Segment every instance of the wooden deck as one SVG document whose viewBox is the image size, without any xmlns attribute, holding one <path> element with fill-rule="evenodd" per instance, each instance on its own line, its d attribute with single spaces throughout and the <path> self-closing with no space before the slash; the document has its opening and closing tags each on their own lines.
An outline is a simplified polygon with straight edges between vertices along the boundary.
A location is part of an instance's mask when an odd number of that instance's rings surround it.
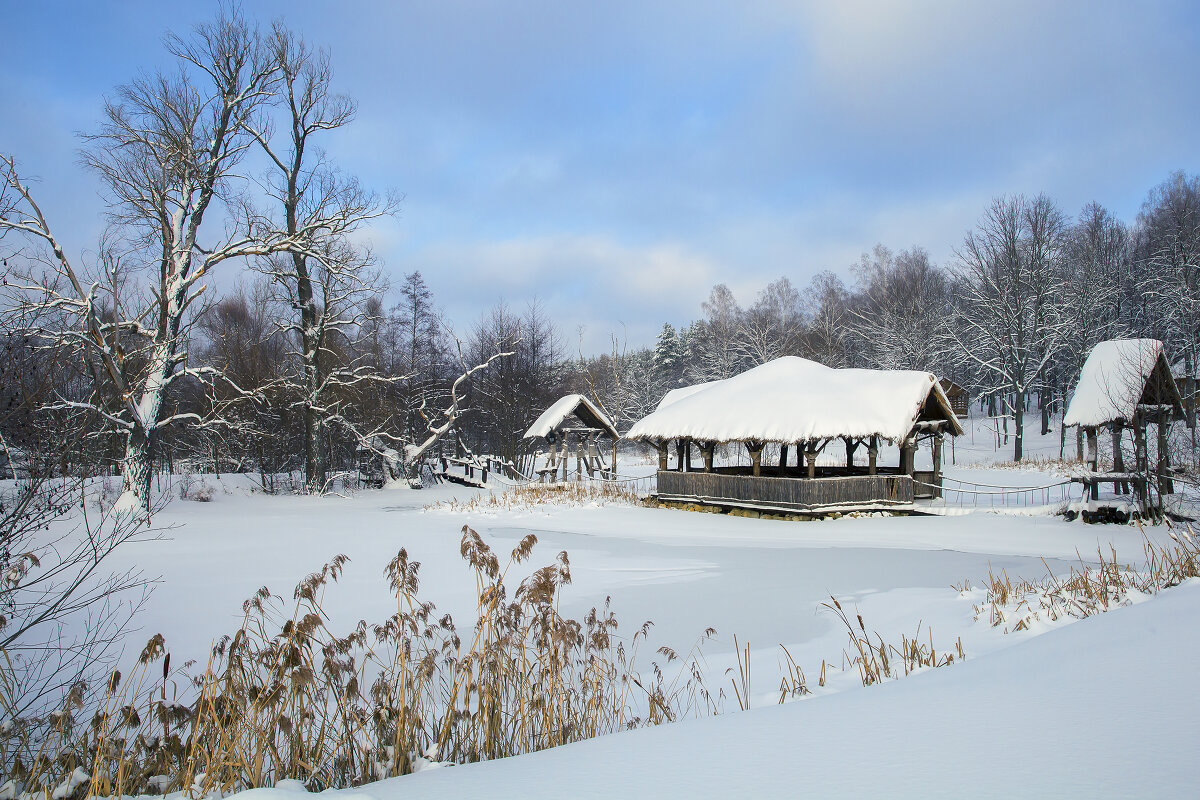
<svg viewBox="0 0 1200 800">
<path fill-rule="evenodd" d="M 657 475 L 657 497 L 664 501 L 697 503 L 707 505 L 818 515 L 837 512 L 880 510 L 914 510 L 913 479 L 907 475 L 892 474 L 813 478 L 801 478 L 766 476 L 758 477 L 719 473 L 659 471 Z"/>
</svg>

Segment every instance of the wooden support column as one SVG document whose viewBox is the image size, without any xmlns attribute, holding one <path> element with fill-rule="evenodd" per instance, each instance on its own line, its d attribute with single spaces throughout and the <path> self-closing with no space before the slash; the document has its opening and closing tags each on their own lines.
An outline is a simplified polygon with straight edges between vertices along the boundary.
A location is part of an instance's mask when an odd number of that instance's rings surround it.
<svg viewBox="0 0 1200 800">
<path fill-rule="evenodd" d="M 784 476 L 786 473 L 787 463 L 789 451 L 789 446 L 786 442 L 780 445 L 780 453 L 778 473 L 779 476 Z"/>
<path fill-rule="evenodd" d="M 589 478 L 595 478 L 595 471 L 599 465 L 599 455 L 594 433 L 589 433 L 587 437 L 586 446 L 586 465 Z"/>
<path fill-rule="evenodd" d="M 1135 461 L 1135 470 L 1138 475 L 1138 479 L 1135 486 L 1142 508 L 1148 510 L 1149 504 L 1149 494 L 1146 479 L 1148 475 L 1148 457 L 1146 437 L 1146 417 L 1140 412 L 1136 412 L 1134 419 Z"/>
<path fill-rule="evenodd" d="M 1097 436 L 1096 428 L 1092 427 L 1087 427 L 1085 432 L 1087 443 L 1089 470 L 1093 472 L 1098 471 L 1098 459 Z"/>
<path fill-rule="evenodd" d="M 899 469 L 901 474 L 906 474 L 911 476 L 913 473 L 915 446 L 910 440 L 906 440 L 901 444 L 900 451 Z"/>
<path fill-rule="evenodd" d="M 877 462 L 879 449 L 878 444 L 878 437 L 874 435 L 870 436 L 868 452 L 869 456 L 868 475 L 877 475 Z"/>
<path fill-rule="evenodd" d="M 666 440 L 659 440 L 656 445 L 658 451 L 659 465 L 659 471 L 667 471 L 668 467 L 668 446 Z"/>
<path fill-rule="evenodd" d="M 1113 454 L 1113 471 L 1118 473 L 1126 471 L 1122 449 L 1122 436 L 1124 425 L 1122 421 L 1118 420 L 1111 424 L 1111 434 Z M 1128 494 L 1130 490 L 1128 481 L 1119 481 L 1114 483 L 1114 490 L 1120 494 Z"/>
<path fill-rule="evenodd" d="M 684 471 L 684 457 L 685 443 L 683 439 L 676 439 L 676 446 L 677 471 L 682 472 Z"/>
<path fill-rule="evenodd" d="M 569 467 L 569 434 L 564 433 L 561 448 L 561 461 L 562 479 L 565 483 L 567 479 Z"/>
<path fill-rule="evenodd" d="M 817 450 L 815 441 L 810 441 L 806 443 L 805 454 L 808 478 L 815 478 L 815 464 L 817 456 Z"/>
<path fill-rule="evenodd" d="M 936 488 L 934 490 L 934 498 L 942 497 L 942 457 L 943 435 L 940 430 L 935 433 L 933 440 L 933 452 L 932 456 L 933 466 L 933 483 Z"/>
<path fill-rule="evenodd" d="M 1170 476 L 1170 467 L 1168 443 L 1169 413 L 1164 411 L 1160 411 L 1157 420 L 1157 473 L 1160 496 L 1174 493 L 1173 481 Z"/>
<path fill-rule="evenodd" d="M 612 442 L 612 456 L 610 472 L 611 477 L 615 480 L 617 473 L 617 453 L 618 439 L 614 438 Z"/>
<path fill-rule="evenodd" d="M 761 477 L 761 457 L 763 444 L 755 441 L 749 441 L 745 443 L 750 455 L 752 467 L 752 475 L 756 477 Z"/>
<path fill-rule="evenodd" d="M 704 471 L 707 473 L 713 473 L 713 467 L 715 442 L 706 442 L 701 445 L 701 449 L 704 465 Z"/>
<path fill-rule="evenodd" d="M 685 471 L 692 472 L 692 440 L 687 438 L 685 445 Z"/>
<path fill-rule="evenodd" d="M 846 450 L 846 464 L 848 472 L 852 472 L 854 465 L 854 456 L 860 441 L 851 437 L 843 437 Z"/>
</svg>

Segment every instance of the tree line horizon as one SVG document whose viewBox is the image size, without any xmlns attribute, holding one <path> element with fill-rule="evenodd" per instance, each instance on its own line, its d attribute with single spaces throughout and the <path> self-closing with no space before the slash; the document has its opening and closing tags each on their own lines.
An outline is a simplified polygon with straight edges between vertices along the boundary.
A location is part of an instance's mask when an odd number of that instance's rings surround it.
<svg viewBox="0 0 1200 800">
<path fill-rule="evenodd" d="M 696 318 L 678 326 L 666 321 L 653 346 L 631 347 L 613 332 L 609 352 L 591 356 L 570 348 L 562 329 L 535 297 L 520 309 L 498 302 L 459 334 L 442 313 L 420 270 L 407 273 L 392 292 L 379 259 L 357 236 L 373 221 L 397 212 L 399 196 L 376 192 L 339 168 L 322 148 L 329 133 L 354 123 L 355 101 L 335 91 L 329 55 L 280 23 L 262 28 L 227 8 L 212 21 L 164 42 L 178 69 L 137 77 L 104 101 L 104 124 L 83 137 L 83 166 L 101 179 L 108 203 L 106 232 L 82 258 L 71 256 L 22 175 L 16 154 L 0 153 L 0 254 L 4 258 L 0 322 L 0 436 L 4 445 L 47 472 L 68 475 L 122 474 L 125 489 L 147 506 L 154 473 L 198 463 L 215 469 L 304 474 L 302 490 L 319 494 L 366 449 L 395 452 L 410 475 L 438 438 L 477 452 L 515 458 L 523 432 L 543 409 L 567 391 L 588 393 L 622 429 L 647 412 L 673 387 L 722 378 L 788 354 L 834 366 L 927 370 L 962 385 L 994 415 L 1013 419 L 1014 460 L 1022 460 L 1025 417 L 1035 402 L 1043 434 L 1060 415 L 1089 350 L 1100 340 L 1130 336 L 1162 339 L 1182 376 L 1194 376 L 1200 351 L 1200 177 L 1178 170 L 1149 191 L 1136 220 L 1125 223 L 1094 202 L 1071 217 L 1047 196 L 1000 195 L 988 205 L 947 264 L 935 264 L 920 244 L 894 251 L 879 243 L 850 268 L 851 284 L 827 270 L 802 289 L 781 275 L 743 308 L 723 282 L 714 286 Z M 222 294 L 206 287 L 215 271 L 233 288 Z"/>
</svg>

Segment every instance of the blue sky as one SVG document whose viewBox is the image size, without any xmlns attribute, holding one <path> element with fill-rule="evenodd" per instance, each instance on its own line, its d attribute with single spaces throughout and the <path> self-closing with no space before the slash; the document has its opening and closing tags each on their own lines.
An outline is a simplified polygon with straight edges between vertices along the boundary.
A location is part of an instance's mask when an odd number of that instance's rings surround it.
<svg viewBox="0 0 1200 800">
<path fill-rule="evenodd" d="M 727 282 L 744 304 L 780 274 L 802 286 L 824 268 L 849 276 L 848 266 L 878 241 L 897 249 L 921 244 L 943 264 L 994 195 L 1046 191 L 1072 216 L 1093 199 L 1132 221 L 1148 190 L 1175 169 L 1198 172 L 1200 3 L 981 3 L 609 2 L 446 2 L 245 3 L 245 14 L 266 24 L 279 16 L 311 42 L 331 50 L 338 88 L 360 104 L 356 122 L 326 144 L 331 157 L 372 187 L 404 193 L 400 215 L 374 226 L 367 235 L 392 276 L 421 269 L 450 319 L 462 330 L 500 298 L 518 308 L 537 294 L 562 326 L 573 350 L 582 324 L 584 351 L 604 350 L 611 330 L 648 344 L 663 323 L 691 320 L 714 282 Z M 77 166 L 78 133 L 96 129 L 104 95 L 136 74 L 168 64 L 160 36 L 211 16 L 216 5 L 154 2 L 4 4 L 5 43 L 0 49 L 0 150 L 16 155 L 69 246 L 80 252 L 96 240 L 102 206 L 96 181 Z"/>
</svg>

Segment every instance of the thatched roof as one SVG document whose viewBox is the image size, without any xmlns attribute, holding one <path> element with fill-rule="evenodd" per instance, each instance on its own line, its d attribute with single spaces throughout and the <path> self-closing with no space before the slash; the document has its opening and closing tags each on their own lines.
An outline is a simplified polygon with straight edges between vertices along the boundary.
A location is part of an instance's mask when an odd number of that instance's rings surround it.
<svg viewBox="0 0 1200 800">
<path fill-rule="evenodd" d="M 746 441 L 790 443 L 843 437 L 864 438 L 875 434 L 894 443 L 907 438 L 919 421 L 945 420 L 944 430 L 956 436 L 963 432 L 937 379 L 929 372 L 852 369 L 835 369 L 801 358 L 785 356 L 731 378 L 707 384 L 688 394 L 681 390 L 672 402 L 663 401 L 655 411 L 632 426 L 626 438 L 648 440 L 683 438 L 719 442 Z"/>
<path fill-rule="evenodd" d="M 1105 340 L 1094 346 L 1083 366 L 1080 377 L 1064 418 L 1064 424 L 1097 427 L 1117 421 L 1132 423 L 1138 405 L 1170 406 L 1173 419 L 1184 418 L 1182 400 L 1166 359 L 1163 342 L 1153 339 Z"/>
<path fill-rule="evenodd" d="M 615 439 L 620 436 L 613 424 L 602 410 L 590 400 L 581 394 L 571 394 L 561 398 L 542 413 L 526 432 L 523 438 L 533 438 L 544 437 L 552 431 L 558 430 L 569 416 L 573 415 L 587 426 L 602 430 Z"/>
</svg>

